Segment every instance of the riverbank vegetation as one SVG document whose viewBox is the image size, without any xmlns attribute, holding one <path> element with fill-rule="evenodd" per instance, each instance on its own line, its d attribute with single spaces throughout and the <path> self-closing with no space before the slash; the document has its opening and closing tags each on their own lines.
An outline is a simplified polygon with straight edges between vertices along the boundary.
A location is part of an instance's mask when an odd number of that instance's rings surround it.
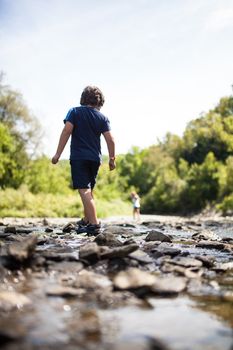
<svg viewBox="0 0 233 350">
<path fill-rule="evenodd" d="M 95 192 L 100 217 L 121 214 L 128 215 L 131 211 L 129 199 L 130 190 L 134 189 L 139 193 L 142 199 L 142 212 L 147 213 L 186 214 L 198 212 L 209 206 L 226 214 L 233 212 L 233 96 L 222 98 L 215 108 L 193 120 L 187 126 L 182 137 L 168 133 L 164 139 L 145 149 L 134 147 L 126 154 L 118 156 L 117 163 L 117 171 L 109 172 L 106 158 L 100 169 L 97 187 Z M 81 216 L 81 204 L 77 195 L 71 188 L 69 160 L 62 160 L 56 166 L 52 165 L 49 158 L 41 152 L 40 146 L 43 135 L 38 122 L 26 105 L 21 94 L 4 84 L 1 78 L 0 83 L 0 216 L 67 216 Z"/>
</svg>

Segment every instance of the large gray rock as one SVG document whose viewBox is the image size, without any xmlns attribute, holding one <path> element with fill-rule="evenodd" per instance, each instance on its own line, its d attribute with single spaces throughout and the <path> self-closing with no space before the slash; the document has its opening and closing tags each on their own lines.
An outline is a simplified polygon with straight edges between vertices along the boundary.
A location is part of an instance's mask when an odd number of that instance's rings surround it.
<svg viewBox="0 0 233 350">
<path fill-rule="evenodd" d="M 151 287 L 156 281 L 156 277 L 150 273 L 149 272 L 141 271 L 140 269 L 134 268 L 127 269 L 129 270 L 119 272 L 114 278 L 113 281 L 114 286 L 119 289 L 123 290 L 128 289 L 134 289 L 144 287 Z"/>
<path fill-rule="evenodd" d="M 210 241 L 201 241 L 197 243 L 196 246 L 197 247 L 211 249 L 223 250 L 225 248 L 225 244 L 220 242 Z"/>
<path fill-rule="evenodd" d="M 35 247 L 37 243 L 37 237 L 33 235 L 19 242 L 15 242 L 9 245 L 8 248 L 8 255 L 13 258 L 19 262 L 23 262 L 31 257 L 34 251 Z"/>
<path fill-rule="evenodd" d="M 102 252 L 101 253 L 101 259 L 107 259 L 118 258 L 122 258 L 126 257 L 130 254 L 138 249 L 138 245 L 136 244 L 129 244 L 131 245 L 121 246 L 123 247 L 109 248 L 107 251 L 106 249 Z"/>
<path fill-rule="evenodd" d="M 103 246 L 118 247 L 123 245 L 123 243 L 118 240 L 115 236 L 115 235 L 109 232 L 106 232 L 98 234 L 94 240 L 98 245 Z"/>
<path fill-rule="evenodd" d="M 100 258 L 100 253 L 98 245 L 94 242 L 83 245 L 83 246 L 80 247 L 79 254 L 79 258 L 82 260 L 84 260 L 90 263 L 96 263 Z"/>
<path fill-rule="evenodd" d="M 46 295 L 51 296 L 69 297 L 74 297 L 79 295 L 79 290 L 71 287 L 68 287 L 57 285 L 53 286 L 51 286 L 46 289 Z"/>
<path fill-rule="evenodd" d="M 167 246 L 161 244 L 156 248 L 152 249 L 151 252 L 152 253 L 154 257 L 159 257 L 164 255 L 175 256 L 179 255 L 181 252 L 181 250 L 180 249 Z"/>
<path fill-rule="evenodd" d="M 14 226 L 6 226 L 4 229 L 4 233 L 14 233 L 15 235 L 16 231 L 16 227 Z"/>
<path fill-rule="evenodd" d="M 154 261 L 154 259 L 152 258 L 147 254 L 141 250 L 138 250 L 134 252 L 129 255 L 129 257 L 135 260 L 136 260 L 141 263 L 146 264 L 153 263 Z"/>
<path fill-rule="evenodd" d="M 107 276 L 106 276 L 92 272 L 93 271 L 82 270 L 78 275 L 73 285 L 78 288 L 82 288 L 96 290 L 102 289 L 107 290 L 111 290 L 112 288 L 112 283 Z"/>
<path fill-rule="evenodd" d="M 217 241 L 221 241 L 221 237 L 217 235 L 217 234 L 210 230 L 203 230 L 203 231 L 196 233 L 195 232 L 192 236 L 192 238 L 200 240 L 206 240 Z"/>
<path fill-rule="evenodd" d="M 0 291 L 0 310 L 9 311 L 15 309 L 19 309 L 25 306 L 26 305 L 31 304 L 31 300 L 26 296 L 20 293 L 15 292 L 11 291 Z"/>
<path fill-rule="evenodd" d="M 116 235 L 117 234 L 119 235 L 130 236 L 134 235 L 134 233 L 133 229 L 116 225 L 110 225 L 105 228 L 103 232 L 104 234 L 109 233 Z"/>
<path fill-rule="evenodd" d="M 203 265 L 202 261 L 193 258 L 187 257 L 175 257 L 174 259 L 170 259 L 169 262 L 169 263 L 185 267 L 192 267 L 199 268 L 203 266 Z"/>
<path fill-rule="evenodd" d="M 177 294 L 185 290 L 187 282 L 187 279 L 182 277 L 176 277 L 170 276 L 168 277 L 158 277 L 152 287 L 152 291 L 156 294 L 163 295 L 170 295 Z"/>
<path fill-rule="evenodd" d="M 170 242 L 172 241 L 170 237 L 167 235 L 159 231 L 153 230 L 146 236 L 145 240 L 148 242 L 149 241 L 155 241 L 166 242 Z"/>
</svg>

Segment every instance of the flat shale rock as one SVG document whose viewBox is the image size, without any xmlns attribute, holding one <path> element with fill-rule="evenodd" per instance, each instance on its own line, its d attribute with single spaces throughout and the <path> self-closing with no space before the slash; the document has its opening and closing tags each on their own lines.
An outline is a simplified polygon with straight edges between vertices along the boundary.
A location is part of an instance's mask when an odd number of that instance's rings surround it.
<svg viewBox="0 0 233 350">
<path fill-rule="evenodd" d="M 210 230 L 203 230 L 203 231 L 196 233 L 195 232 L 192 236 L 192 238 L 202 240 L 219 241 L 221 241 L 221 237 L 219 236 L 215 233 Z"/>
<path fill-rule="evenodd" d="M 233 270 L 233 261 L 229 262 L 221 263 L 217 263 L 214 267 L 213 270 L 223 272 L 229 270 Z"/>
<path fill-rule="evenodd" d="M 202 261 L 193 258 L 187 257 L 176 257 L 173 259 L 167 260 L 167 262 L 169 262 L 171 264 L 177 265 L 185 267 L 192 267 L 199 268 L 203 266 L 203 265 Z"/>
<path fill-rule="evenodd" d="M 58 262 L 54 264 L 50 265 L 49 266 L 49 270 L 56 271 L 64 273 L 68 272 L 71 273 L 78 273 L 83 269 L 84 265 L 80 262 L 66 261 L 61 261 L 63 262 Z"/>
<path fill-rule="evenodd" d="M 172 241 L 170 237 L 167 235 L 159 231 L 153 230 L 146 236 L 145 241 L 155 241 L 166 242 L 170 242 Z"/>
<path fill-rule="evenodd" d="M 198 242 L 196 245 L 196 247 L 211 249 L 223 250 L 225 248 L 225 244 L 220 242 L 210 241 L 203 241 L 205 240 Z"/>
<path fill-rule="evenodd" d="M 41 257 L 42 256 L 48 260 L 57 261 L 57 262 L 64 261 L 79 261 L 79 257 L 78 253 L 74 251 L 75 252 L 61 252 L 54 250 L 56 251 L 45 251 L 41 253 Z"/>
<path fill-rule="evenodd" d="M 4 228 L 4 233 L 14 233 L 15 235 L 16 231 L 16 227 L 14 226 L 8 226 Z"/>
<path fill-rule="evenodd" d="M 127 289 L 134 289 L 144 287 L 151 287 L 156 281 L 156 277 L 150 273 L 149 272 L 141 271 L 140 269 L 134 268 L 127 269 L 129 270 L 119 272 L 114 278 L 113 281 L 114 286 L 118 289 L 124 290 Z"/>
<path fill-rule="evenodd" d="M 112 350 L 169 350 L 170 348 L 162 341 L 158 339 L 147 336 L 148 337 L 141 337 L 137 336 L 129 339 L 125 339 L 114 344 L 111 347 Z"/>
<path fill-rule="evenodd" d="M 123 245 L 123 243 L 118 240 L 113 233 L 107 232 L 102 233 L 98 234 L 94 240 L 98 245 L 103 246 L 118 247 Z"/>
<path fill-rule="evenodd" d="M 152 258 L 147 254 L 141 250 L 138 250 L 134 252 L 129 255 L 129 257 L 138 261 L 141 263 L 146 264 L 153 263 L 154 261 L 154 259 Z"/>
<path fill-rule="evenodd" d="M 130 254 L 138 249 L 138 245 L 136 244 L 128 244 L 130 245 L 122 246 L 123 247 L 110 248 L 102 253 L 101 254 L 101 259 L 105 259 L 122 258 L 126 257 Z"/>
<path fill-rule="evenodd" d="M 90 263 L 96 263 L 100 258 L 100 253 L 98 245 L 94 242 L 90 243 L 88 243 L 80 247 L 79 254 L 80 259 L 83 260 L 87 261 Z"/>
<path fill-rule="evenodd" d="M 25 239 L 19 242 L 15 242 L 9 245 L 8 248 L 8 256 L 12 257 L 13 258 L 19 262 L 21 262 L 25 261 L 31 257 L 34 251 L 35 247 L 37 243 L 37 238 L 36 236 L 32 236 L 30 237 Z"/>
<path fill-rule="evenodd" d="M 67 223 L 62 229 L 63 233 L 69 233 L 73 230 L 75 230 L 75 224 L 73 223 Z"/>
<path fill-rule="evenodd" d="M 156 294 L 163 295 L 170 295 L 177 294 L 185 290 L 187 282 L 187 278 L 168 276 L 170 277 L 158 277 L 152 287 L 152 291 Z"/>
<path fill-rule="evenodd" d="M 202 265 L 208 268 L 212 267 L 213 266 L 214 266 L 215 261 L 215 257 L 206 255 L 206 256 L 204 255 L 200 255 L 202 256 L 195 256 L 195 259 L 199 260 L 204 264 Z"/>
<path fill-rule="evenodd" d="M 109 233 L 114 234 L 115 236 L 115 234 L 127 236 L 133 236 L 134 234 L 134 230 L 129 228 L 116 225 L 111 225 L 113 226 L 107 226 L 103 231 L 104 234 Z"/>
<path fill-rule="evenodd" d="M 203 273 L 203 269 L 192 268 L 187 268 L 182 266 L 169 264 L 170 263 L 166 263 L 161 267 L 161 271 L 167 273 L 174 273 L 183 276 L 187 277 L 189 279 L 199 278 L 201 277 Z"/>
<path fill-rule="evenodd" d="M 79 295 L 80 293 L 77 289 L 70 287 L 66 287 L 58 285 L 56 286 L 52 286 L 46 289 L 46 295 L 51 296 L 69 297 L 74 297 Z"/>
<path fill-rule="evenodd" d="M 7 311 L 13 310 L 14 309 L 18 309 L 23 307 L 26 305 L 31 304 L 31 302 L 29 298 L 24 295 L 20 293 L 14 292 L 5 291 L 1 291 L 0 294 L 0 310 Z"/>
<path fill-rule="evenodd" d="M 112 288 L 112 283 L 107 276 L 106 276 L 92 272 L 93 271 L 82 270 L 79 274 L 75 280 L 73 284 L 76 288 L 80 288 L 91 289 L 95 290 L 100 289 L 111 290 Z"/>
<path fill-rule="evenodd" d="M 167 246 L 163 246 L 162 244 L 157 247 L 158 248 L 153 248 L 151 251 L 154 257 L 159 257 L 164 255 L 175 256 L 179 255 L 181 252 L 181 250 L 180 249 Z"/>
</svg>

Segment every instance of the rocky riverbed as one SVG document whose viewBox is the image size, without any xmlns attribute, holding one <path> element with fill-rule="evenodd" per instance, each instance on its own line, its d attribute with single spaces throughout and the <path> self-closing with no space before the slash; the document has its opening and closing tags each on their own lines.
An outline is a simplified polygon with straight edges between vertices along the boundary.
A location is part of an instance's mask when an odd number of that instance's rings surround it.
<svg viewBox="0 0 233 350">
<path fill-rule="evenodd" d="M 0 346 L 4 350 L 56 349 L 79 350 L 83 349 L 116 350 L 163 350 L 168 349 L 193 350 L 233 350 L 233 221 L 230 217 L 213 219 L 197 218 L 192 219 L 161 217 L 145 217 L 143 222 L 137 224 L 128 220 L 117 218 L 103 222 L 102 232 L 97 237 L 88 237 L 85 233 L 77 235 L 74 230 L 75 221 L 52 219 L 27 219 L 21 220 L 3 219 L 0 225 Z"/>
</svg>

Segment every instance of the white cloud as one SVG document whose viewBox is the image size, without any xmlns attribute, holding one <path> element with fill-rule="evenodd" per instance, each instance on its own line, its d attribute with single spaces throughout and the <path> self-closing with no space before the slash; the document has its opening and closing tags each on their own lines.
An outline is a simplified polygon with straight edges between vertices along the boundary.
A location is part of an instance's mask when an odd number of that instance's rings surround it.
<svg viewBox="0 0 233 350">
<path fill-rule="evenodd" d="M 217 10 L 212 12 L 207 20 L 206 25 L 206 29 L 210 31 L 216 31 L 223 30 L 228 28 L 233 27 L 233 4 L 232 2 L 232 6 L 227 8 L 221 8 Z"/>
</svg>

